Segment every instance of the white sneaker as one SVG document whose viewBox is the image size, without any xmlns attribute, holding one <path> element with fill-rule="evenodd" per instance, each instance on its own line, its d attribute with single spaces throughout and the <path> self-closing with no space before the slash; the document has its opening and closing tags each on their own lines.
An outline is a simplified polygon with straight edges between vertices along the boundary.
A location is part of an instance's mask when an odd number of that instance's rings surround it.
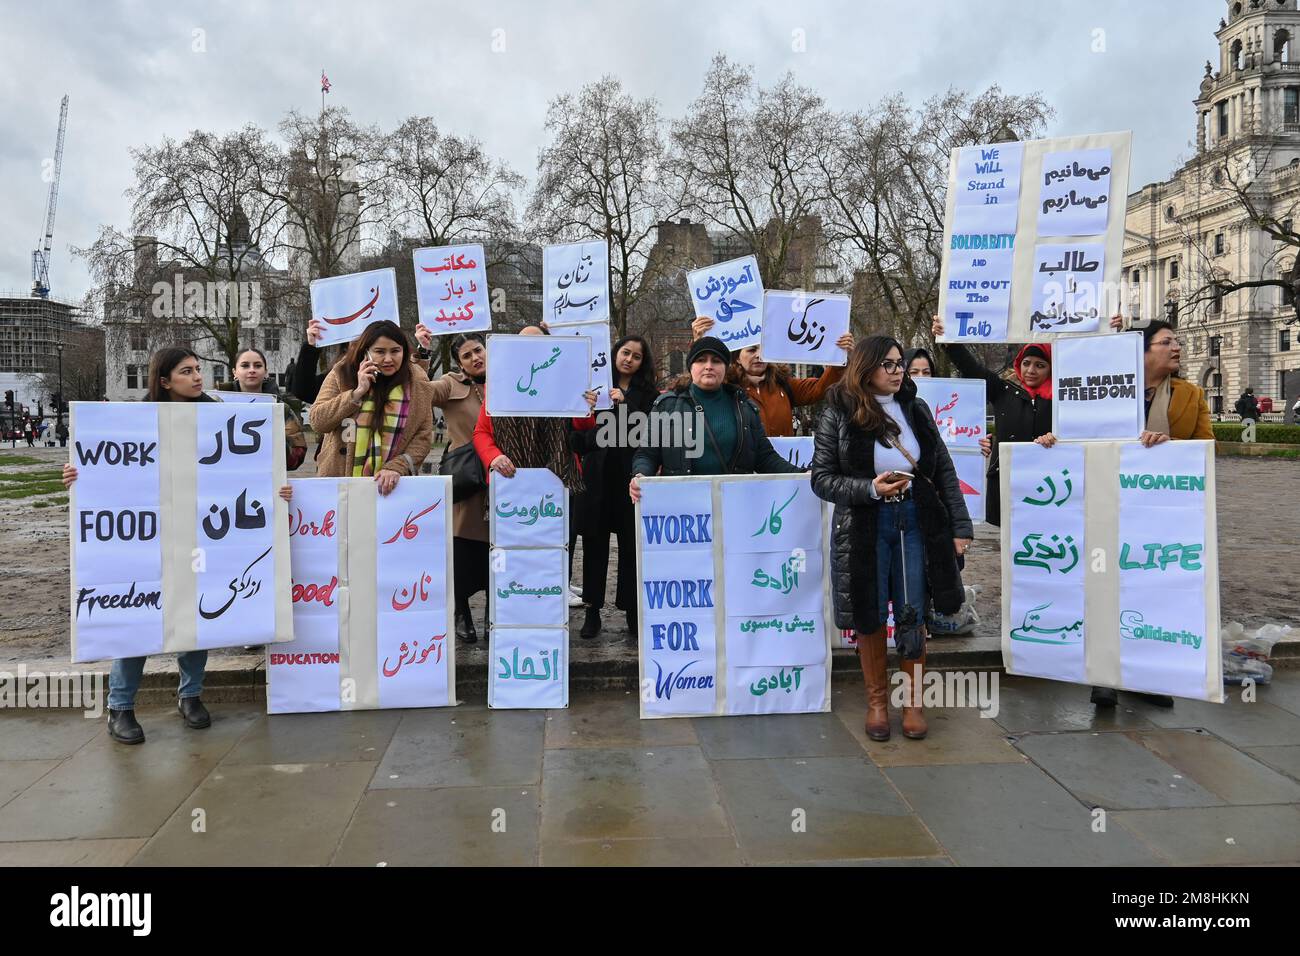
<svg viewBox="0 0 1300 956">
<path fill-rule="evenodd" d="M 568 607 L 575 607 L 582 606 L 584 602 L 580 592 L 571 586 L 568 588 Z"/>
</svg>

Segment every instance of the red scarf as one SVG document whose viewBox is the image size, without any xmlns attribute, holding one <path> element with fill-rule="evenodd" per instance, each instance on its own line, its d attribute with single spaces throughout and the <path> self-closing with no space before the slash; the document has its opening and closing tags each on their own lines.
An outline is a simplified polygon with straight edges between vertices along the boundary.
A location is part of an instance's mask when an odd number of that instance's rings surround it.
<svg viewBox="0 0 1300 956">
<path fill-rule="evenodd" d="M 1049 368 L 1049 376 L 1037 386 L 1031 387 L 1025 383 L 1021 370 L 1021 363 L 1028 349 L 1033 348 L 1041 350 L 1046 357 L 1050 366 L 1051 361 L 1051 343 L 1031 343 L 1021 347 L 1014 361 L 1013 365 L 1016 377 L 1024 389 L 1036 398 L 1048 400 L 1052 399 L 1052 381 Z"/>
</svg>

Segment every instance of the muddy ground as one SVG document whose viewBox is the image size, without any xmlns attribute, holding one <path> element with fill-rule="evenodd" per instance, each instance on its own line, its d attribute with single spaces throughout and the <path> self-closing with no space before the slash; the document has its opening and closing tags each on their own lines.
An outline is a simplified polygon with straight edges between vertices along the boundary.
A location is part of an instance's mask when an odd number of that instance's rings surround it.
<svg viewBox="0 0 1300 956">
<path fill-rule="evenodd" d="M 1238 620 L 1250 628 L 1274 621 L 1300 627 L 1300 462 L 1236 457 L 1218 458 L 1219 533 L 1222 613 L 1224 621 Z M 39 659 L 67 660 L 69 600 L 67 508 L 49 484 L 36 484 L 39 494 L 15 498 L 0 497 L 0 662 Z M 981 587 L 977 608 L 982 618 L 973 643 L 996 647 L 999 630 L 1000 575 L 997 530 L 981 525 L 967 562 L 966 583 Z M 55 472 L 66 457 L 66 449 L 29 448 L 0 446 L 0 493 L 6 494 L 37 475 Z M 612 585 L 605 615 L 609 638 L 624 637 L 622 615 L 612 613 Z M 575 580 L 581 578 L 581 545 L 575 561 Z M 14 455 L 37 459 L 34 464 L 14 464 Z M 311 475 L 310 458 L 294 477 Z M 477 620 L 483 619 L 481 594 L 475 601 Z M 581 625 L 580 609 L 575 609 L 574 632 Z"/>
</svg>

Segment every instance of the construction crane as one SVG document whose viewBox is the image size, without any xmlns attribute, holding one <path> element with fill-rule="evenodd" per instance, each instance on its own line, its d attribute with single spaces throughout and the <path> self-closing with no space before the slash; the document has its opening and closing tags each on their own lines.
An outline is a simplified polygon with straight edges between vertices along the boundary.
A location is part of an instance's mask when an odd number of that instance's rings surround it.
<svg viewBox="0 0 1300 956">
<path fill-rule="evenodd" d="M 41 244 L 32 254 L 32 297 L 47 299 L 50 291 L 49 272 L 54 224 L 56 212 L 68 108 L 68 97 L 65 93 L 62 100 L 52 175 L 49 192 L 43 240 Z"/>
</svg>

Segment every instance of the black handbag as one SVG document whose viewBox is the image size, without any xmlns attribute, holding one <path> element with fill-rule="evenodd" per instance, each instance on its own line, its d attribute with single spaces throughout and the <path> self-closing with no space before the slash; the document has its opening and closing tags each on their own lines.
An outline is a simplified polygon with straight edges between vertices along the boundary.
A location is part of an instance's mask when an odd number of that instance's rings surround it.
<svg viewBox="0 0 1300 956">
<path fill-rule="evenodd" d="M 485 470 L 472 442 L 467 442 L 452 450 L 443 452 L 439 467 L 439 474 L 452 477 L 452 503 L 458 503 L 487 490 L 487 480 Z"/>
</svg>

